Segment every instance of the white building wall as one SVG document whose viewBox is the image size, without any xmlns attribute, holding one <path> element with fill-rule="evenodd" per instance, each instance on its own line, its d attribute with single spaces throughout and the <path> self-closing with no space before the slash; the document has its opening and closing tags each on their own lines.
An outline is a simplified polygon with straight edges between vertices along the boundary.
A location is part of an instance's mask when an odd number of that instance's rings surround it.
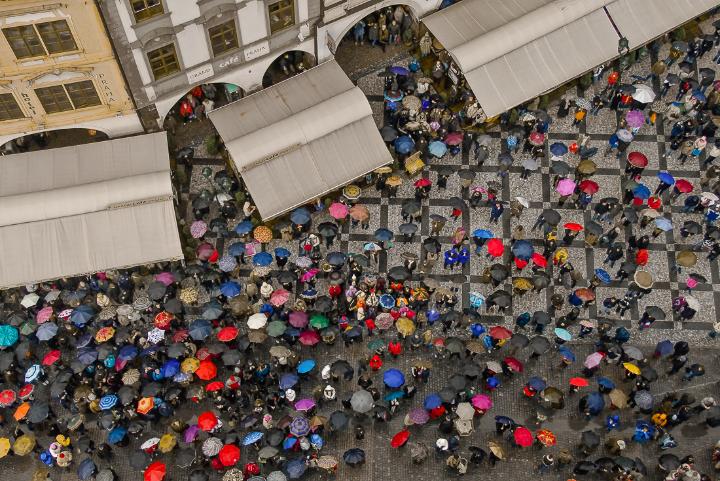
<svg viewBox="0 0 720 481">
<path fill-rule="evenodd" d="M 180 25 L 193 20 L 200 16 L 200 11 L 195 0 L 165 0 L 168 9 L 171 13 L 171 17 L 173 25 Z"/>
<path fill-rule="evenodd" d="M 176 34 L 178 45 L 179 55 L 181 56 L 183 64 L 186 69 L 206 61 L 210 59 L 210 54 L 203 25 L 193 24 L 189 24 L 181 31 Z"/>
<path fill-rule="evenodd" d="M 308 13 L 308 0 L 296 0 L 296 4 L 298 21 L 300 23 L 306 22 L 309 18 Z"/>
<path fill-rule="evenodd" d="M 123 0 L 115 0 L 116 7 L 124 30 L 126 34 L 129 43 L 137 42 L 137 37 L 132 27 L 132 20 L 130 12 L 127 10 Z"/>
<path fill-rule="evenodd" d="M 252 0 L 248 2 L 243 9 L 238 10 L 239 28 L 242 39 L 242 44 L 245 45 L 255 42 L 268 36 L 268 32 L 263 1 Z"/>
<path fill-rule="evenodd" d="M 152 81 L 152 77 L 147 64 L 145 56 L 141 49 L 133 49 L 132 52 L 133 57 L 141 78 L 143 85 L 149 85 Z"/>
</svg>

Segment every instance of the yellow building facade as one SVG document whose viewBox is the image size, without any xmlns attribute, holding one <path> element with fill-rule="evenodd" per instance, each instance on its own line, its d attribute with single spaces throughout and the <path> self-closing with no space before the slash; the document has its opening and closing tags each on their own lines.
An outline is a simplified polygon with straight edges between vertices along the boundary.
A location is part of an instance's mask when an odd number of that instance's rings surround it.
<svg viewBox="0 0 720 481">
<path fill-rule="evenodd" d="M 63 129 L 80 128 L 96 130 L 115 137 L 137 133 L 143 131 L 97 6 L 93 0 L 64 0 L 60 2 L 33 0 L 0 0 L 0 145 L 27 134 Z"/>
</svg>

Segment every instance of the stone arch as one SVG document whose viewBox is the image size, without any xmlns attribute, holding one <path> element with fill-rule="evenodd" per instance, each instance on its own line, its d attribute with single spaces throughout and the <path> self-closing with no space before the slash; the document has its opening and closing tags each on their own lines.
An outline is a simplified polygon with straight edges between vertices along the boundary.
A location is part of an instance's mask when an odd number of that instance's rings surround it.
<svg viewBox="0 0 720 481">
<path fill-rule="evenodd" d="M 262 87 L 266 88 L 274 84 L 293 76 L 317 65 L 317 60 L 314 51 L 310 52 L 302 49 L 296 49 L 292 48 L 284 51 L 278 54 L 267 66 L 261 80 Z M 288 55 L 291 57 L 283 65 L 283 60 Z M 297 64 L 301 64 L 300 68 Z"/>
<path fill-rule="evenodd" d="M 34 151 L 55 148 L 66 147 L 85 144 L 91 142 L 106 140 L 113 137 L 112 132 L 94 126 L 92 122 L 87 122 L 70 127 L 52 128 L 23 133 L 16 133 L 4 136 L 0 136 L 0 150 L 4 153 L 11 153 L 11 147 L 7 144 L 27 136 L 29 150 Z M 50 145 L 42 147 L 32 139 L 36 134 L 46 133 L 53 136 L 57 132 L 62 132 L 61 140 L 54 138 L 49 139 Z"/>
</svg>

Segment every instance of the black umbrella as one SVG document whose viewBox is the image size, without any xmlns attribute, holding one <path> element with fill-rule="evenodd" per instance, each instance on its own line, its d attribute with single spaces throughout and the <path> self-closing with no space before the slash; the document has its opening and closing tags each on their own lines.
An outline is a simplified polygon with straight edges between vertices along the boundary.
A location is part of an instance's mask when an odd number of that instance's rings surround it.
<svg viewBox="0 0 720 481">
<path fill-rule="evenodd" d="M 353 253 L 351 254 L 350 255 L 351 259 L 360 266 L 364 267 L 368 267 L 369 265 L 369 260 L 367 256 L 363 254 L 357 254 Z"/>
<path fill-rule="evenodd" d="M 542 213 L 545 222 L 552 226 L 556 226 L 559 224 L 561 217 L 557 211 L 553 209 L 545 209 Z"/>
<path fill-rule="evenodd" d="M 406 215 L 413 215 L 420 211 L 421 207 L 420 203 L 417 200 L 411 199 L 403 202 L 401 209 L 402 213 Z"/>
<path fill-rule="evenodd" d="M 508 152 L 503 152 L 498 155 L 498 162 L 499 164 L 508 166 L 512 164 L 513 160 L 513 159 L 512 155 Z"/>
<path fill-rule="evenodd" d="M 291 284 L 297 281 L 297 275 L 293 272 L 288 270 L 284 270 L 280 272 L 279 272 L 277 276 L 278 281 L 282 284 Z"/>
<path fill-rule="evenodd" d="M 382 137 L 385 142 L 391 142 L 395 140 L 398 136 L 398 133 L 396 129 L 391 126 L 388 125 L 383 127 L 380 131 Z"/>
<path fill-rule="evenodd" d="M 523 348 L 529 345 L 529 338 L 525 334 L 519 333 L 514 333 L 509 342 L 510 345 L 519 348 Z"/>
<path fill-rule="evenodd" d="M 325 237 L 329 237 L 336 236 L 339 230 L 337 225 L 333 222 L 324 222 L 317 225 L 318 232 L 321 236 Z"/>
<path fill-rule="evenodd" d="M 185 469 L 190 467 L 196 459 L 196 454 L 194 449 L 190 448 L 180 449 L 177 453 L 175 457 L 175 466 Z"/>
<path fill-rule="evenodd" d="M 590 430 L 586 430 L 581 433 L 581 442 L 584 447 L 589 450 L 593 450 L 599 445 L 600 441 L 600 436 L 595 432 Z"/>
<path fill-rule="evenodd" d="M 342 411 L 335 411 L 330 415 L 329 422 L 332 429 L 336 431 L 342 430 L 346 428 L 348 424 L 348 417 L 346 413 Z"/>
<path fill-rule="evenodd" d="M 168 347 L 167 352 L 168 357 L 176 359 L 183 357 L 187 354 L 187 348 L 185 344 L 177 342 L 172 344 Z"/>
<path fill-rule="evenodd" d="M 447 200 L 451 207 L 459 209 L 465 209 L 467 206 L 464 200 L 459 197 L 455 196 L 454 196 Z"/>
<path fill-rule="evenodd" d="M 494 280 L 498 282 L 502 282 L 508 277 L 509 273 L 507 266 L 497 263 L 490 266 L 490 277 Z"/>
<path fill-rule="evenodd" d="M 463 368 L 463 374 L 467 377 L 473 379 L 481 375 L 481 372 L 480 367 L 473 363 L 466 363 Z"/>
<path fill-rule="evenodd" d="M 686 231 L 690 234 L 694 235 L 698 234 L 703 231 L 702 230 L 702 226 L 697 222 L 692 220 L 688 220 L 683 223 L 682 230 Z"/>
<path fill-rule="evenodd" d="M 459 170 L 458 175 L 461 179 L 468 180 L 472 181 L 475 177 L 475 172 L 470 170 Z"/>
<path fill-rule="evenodd" d="M 609 474 L 614 470 L 615 466 L 615 462 L 611 458 L 607 457 L 601 457 L 594 461 L 597 466 L 597 472 L 604 474 Z"/>
<path fill-rule="evenodd" d="M 449 380 L 449 386 L 457 392 L 464 390 L 467 384 L 467 381 L 464 375 L 456 374 L 451 376 Z"/>
<path fill-rule="evenodd" d="M 548 313 L 544 311 L 535 311 L 532 318 L 532 321 L 537 324 L 545 326 L 546 325 L 550 322 L 550 317 Z"/>
<path fill-rule="evenodd" d="M 189 477 L 189 481 L 207 481 L 209 480 L 209 476 L 207 472 L 203 469 L 195 469 L 190 473 Z"/>
<path fill-rule="evenodd" d="M 432 237 L 427 237 L 423 242 L 423 248 L 428 252 L 439 253 L 441 249 L 441 244 L 436 238 Z"/>
<path fill-rule="evenodd" d="M 413 223 L 404 223 L 400 225 L 399 225 L 398 229 L 400 233 L 405 235 L 410 236 L 414 235 L 417 231 L 418 229 L 418 225 Z"/>
<path fill-rule="evenodd" d="M 534 354 L 541 355 L 547 352 L 550 346 L 548 339 L 542 336 L 536 336 L 531 339 L 529 345 L 530 349 L 532 350 Z"/>
<path fill-rule="evenodd" d="M 231 366 L 238 365 L 244 358 L 243 354 L 235 350 L 229 350 L 222 354 L 222 361 L 225 366 Z"/>
<path fill-rule="evenodd" d="M 143 397 L 156 397 L 162 390 L 162 385 L 156 382 L 152 382 L 145 385 L 142 389 L 141 393 Z"/>
<path fill-rule="evenodd" d="M 636 464 L 634 460 L 624 456 L 617 456 L 614 461 L 617 467 L 625 471 L 630 471 L 636 468 Z"/>
<path fill-rule="evenodd" d="M 457 391 L 455 390 L 450 387 L 446 387 L 442 389 L 438 392 L 439 396 L 444 403 L 451 403 L 454 401 L 457 394 Z"/>
<path fill-rule="evenodd" d="M 164 303 L 164 309 L 169 312 L 177 315 L 183 312 L 182 302 L 176 298 L 172 298 Z"/>
<path fill-rule="evenodd" d="M 404 281 L 410 278 L 412 274 L 409 269 L 404 266 L 396 266 L 391 268 L 388 272 L 388 277 L 393 280 L 398 281 Z"/>
<path fill-rule="evenodd" d="M 679 458 L 674 454 L 669 453 L 665 453 L 660 456 L 658 460 L 658 467 L 665 472 L 670 472 L 675 470 L 680 467 L 681 463 Z"/>
<path fill-rule="evenodd" d="M 590 221 L 585 224 L 585 228 L 586 232 L 592 234 L 597 235 L 601 235 L 603 231 L 603 227 L 599 224 L 594 221 Z"/>
<path fill-rule="evenodd" d="M 324 313 L 330 312 L 333 308 L 333 303 L 331 298 L 327 296 L 321 296 L 316 299 L 314 306 L 314 309 L 319 312 Z"/>
<path fill-rule="evenodd" d="M 33 423 L 39 423 L 43 421 L 48 418 L 49 412 L 49 406 L 47 402 L 41 401 L 36 401 L 32 403 L 32 404 L 28 412 L 27 417 L 28 422 Z"/>
<path fill-rule="evenodd" d="M 130 466 L 135 469 L 139 471 L 143 471 L 150 463 L 150 459 L 149 455 L 142 451 L 135 451 L 130 454 L 129 461 Z"/>
<path fill-rule="evenodd" d="M 570 168 L 566 162 L 558 160 L 559 161 L 553 161 L 550 170 L 554 174 L 560 176 L 565 176 L 569 174 Z"/>
<path fill-rule="evenodd" d="M 374 233 L 374 237 L 377 241 L 382 242 L 386 242 L 391 240 L 394 236 L 393 232 L 386 228 L 378 228 Z"/>
<path fill-rule="evenodd" d="M 335 251 L 336 252 L 331 252 L 327 254 L 326 259 L 329 264 L 333 266 L 340 266 L 344 265 L 347 259 L 347 255 L 341 252 Z"/>
<path fill-rule="evenodd" d="M 487 299 L 490 303 L 490 301 L 503 308 L 505 307 L 509 307 L 512 301 L 512 295 L 506 290 L 501 289 L 493 292 Z"/>
<path fill-rule="evenodd" d="M 653 382 L 657 380 L 658 378 L 658 374 L 656 370 L 652 367 L 650 366 L 643 366 L 641 370 L 641 377 L 648 382 Z"/>
<path fill-rule="evenodd" d="M 576 475 L 586 475 L 595 472 L 598 466 L 593 462 L 585 460 L 577 462 L 572 472 Z"/>
<path fill-rule="evenodd" d="M 343 459 L 345 463 L 351 466 L 356 466 L 365 463 L 365 453 L 362 449 L 358 448 L 353 448 L 346 451 L 343 455 Z"/>
<path fill-rule="evenodd" d="M 126 406 L 133 403 L 137 396 L 137 392 L 132 386 L 126 385 L 121 387 L 117 392 L 117 395 L 121 405 Z"/>
</svg>

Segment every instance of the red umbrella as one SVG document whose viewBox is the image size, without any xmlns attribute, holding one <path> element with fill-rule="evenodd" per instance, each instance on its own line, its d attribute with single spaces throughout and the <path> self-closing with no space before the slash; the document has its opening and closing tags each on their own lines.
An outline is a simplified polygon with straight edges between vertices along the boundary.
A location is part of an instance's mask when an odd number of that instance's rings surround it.
<svg viewBox="0 0 720 481">
<path fill-rule="evenodd" d="M 144 474 L 144 481 L 162 481 L 166 474 L 166 465 L 159 461 L 157 461 L 152 463 L 145 469 Z"/>
<path fill-rule="evenodd" d="M 587 379 L 580 377 L 572 377 L 569 382 L 571 386 L 578 387 L 585 387 L 589 385 Z"/>
<path fill-rule="evenodd" d="M 207 359 L 201 361 L 198 368 L 195 372 L 195 374 L 199 379 L 203 380 L 208 381 L 214 378 L 217 374 L 217 368 L 213 362 Z"/>
<path fill-rule="evenodd" d="M 173 342 L 183 342 L 189 337 L 189 333 L 188 329 L 179 329 L 173 333 L 172 338 Z"/>
<path fill-rule="evenodd" d="M 214 413 L 210 411 L 206 411 L 199 415 L 197 424 L 200 429 L 207 432 L 211 431 L 218 425 L 218 420 Z"/>
<path fill-rule="evenodd" d="M 504 246 L 502 240 L 498 238 L 493 238 L 487 241 L 487 245 L 488 253 L 492 256 L 497 258 L 502 256 L 504 252 Z"/>
<path fill-rule="evenodd" d="M 521 270 L 525 268 L 528 264 L 528 263 L 526 260 L 515 257 L 513 260 L 517 268 L 517 269 Z"/>
<path fill-rule="evenodd" d="M 223 446 L 218 454 L 218 457 L 223 466 L 227 467 L 234 466 L 240 459 L 240 449 L 237 445 L 233 444 L 227 444 Z"/>
<path fill-rule="evenodd" d="M 319 343 L 320 339 L 320 334 L 316 331 L 306 330 L 300 333 L 299 339 L 300 343 L 307 346 L 313 346 Z"/>
<path fill-rule="evenodd" d="M 35 387 L 33 384 L 27 383 L 18 391 L 18 396 L 23 400 L 27 399 L 33 394 Z"/>
<path fill-rule="evenodd" d="M 547 266 L 547 259 L 540 254 L 536 252 L 532 254 L 531 259 L 537 266 L 544 268 Z"/>
<path fill-rule="evenodd" d="M 13 390 L 9 389 L 4 389 L 6 390 L 0 391 L 0 407 L 7 407 L 11 405 L 15 402 L 16 398 L 16 394 Z"/>
<path fill-rule="evenodd" d="M 579 187 L 580 191 L 587 194 L 592 195 L 598 192 L 600 186 L 596 182 L 588 179 L 587 179 L 580 182 Z"/>
<path fill-rule="evenodd" d="M 208 384 L 207 384 L 205 388 L 206 392 L 214 392 L 222 389 L 226 386 L 223 382 L 219 381 L 215 381 Z"/>
<path fill-rule="evenodd" d="M 636 167 L 640 168 L 644 168 L 648 165 L 648 161 L 647 157 L 643 154 L 635 151 L 629 153 L 627 159 L 630 164 Z"/>
<path fill-rule="evenodd" d="M 563 225 L 565 229 L 576 232 L 579 232 L 583 230 L 583 226 L 577 223 L 567 223 Z"/>
<path fill-rule="evenodd" d="M 218 340 L 224 342 L 228 342 L 233 340 L 237 337 L 238 333 L 238 329 L 233 326 L 228 326 L 223 328 L 218 332 L 217 336 Z"/>
<path fill-rule="evenodd" d="M 401 431 L 394 435 L 391 441 L 391 446 L 394 448 L 398 448 L 404 446 L 408 440 L 410 435 L 409 431 L 405 429 L 401 430 Z"/>
<path fill-rule="evenodd" d="M 662 202 L 660 198 L 655 196 L 651 196 L 648 200 L 647 202 L 649 207 L 655 210 L 659 210 L 662 206 Z"/>
<path fill-rule="evenodd" d="M 692 183 L 685 179 L 680 179 L 675 181 L 674 187 L 679 191 L 682 193 L 688 193 L 693 191 L 694 187 Z"/>
<path fill-rule="evenodd" d="M 542 145 L 544 142 L 545 138 L 544 134 L 536 131 L 537 132 L 532 132 L 529 137 L 529 140 L 531 144 L 536 145 Z"/>
<path fill-rule="evenodd" d="M 157 328 L 165 330 L 169 328 L 171 323 L 175 316 L 171 313 L 166 311 L 162 311 L 155 316 L 154 320 L 154 324 Z"/>
<path fill-rule="evenodd" d="M 414 184 L 414 186 L 419 188 L 431 186 L 431 182 L 429 179 L 423 178 L 419 178 Z"/>
<path fill-rule="evenodd" d="M 637 265 L 642 266 L 646 265 L 648 263 L 649 259 L 649 253 L 647 249 L 639 249 L 636 254 L 635 259 Z"/>
<path fill-rule="evenodd" d="M 53 364 L 59 360 L 61 356 L 61 351 L 59 350 L 52 350 L 45 355 L 41 363 L 45 366 L 49 366 Z"/>
<path fill-rule="evenodd" d="M 521 447 L 530 447 L 533 443 L 533 436 L 530 430 L 523 426 L 519 426 L 514 430 L 513 434 L 514 440 L 517 445 Z"/>
<path fill-rule="evenodd" d="M 512 337 L 512 331 L 503 326 L 494 326 L 488 331 L 491 338 L 498 339 L 508 339 Z"/>
<path fill-rule="evenodd" d="M 504 363 L 510 368 L 510 370 L 517 372 L 522 372 L 524 368 L 522 362 L 515 358 L 510 356 L 509 356 L 504 359 Z"/>
</svg>

